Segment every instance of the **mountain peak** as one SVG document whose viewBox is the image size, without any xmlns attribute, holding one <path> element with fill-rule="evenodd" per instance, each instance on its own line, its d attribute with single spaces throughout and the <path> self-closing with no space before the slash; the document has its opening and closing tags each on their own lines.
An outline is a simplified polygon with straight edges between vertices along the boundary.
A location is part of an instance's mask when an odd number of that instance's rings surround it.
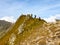
<svg viewBox="0 0 60 45">
<path fill-rule="evenodd" d="M 10 30 L 6 33 L 5 34 L 1 39 L 0 37 L 0 45 L 29 45 L 27 44 L 32 45 L 38 45 L 36 44 L 41 45 L 49 45 L 49 44 L 55 45 L 55 43 L 56 41 L 56 44 L 60 44 L 58 43 L 59 39 L 59 35 L 60 31 L 59 33 L 60 29 L 60 23 L 57 25 L 58 24 L 48 23 L 44 20 L 39 17 L 40 18 L 36 18 L 36 14 L 35 17 L 31 17 L 33 16 L 29 14 L 26 15 L 22 15 L 18 18 L 16 22 Z M 56 37 L 57 37 L 57 38 L 56 39 Z M 58 39 L 58 40 L 57 41 L 57 39 Z M 51 44 L 51 42 L 52 42 L 52 43 Z M 53 43 L 54 43 L 54 44 L 53 44 Z"/>
</svg>

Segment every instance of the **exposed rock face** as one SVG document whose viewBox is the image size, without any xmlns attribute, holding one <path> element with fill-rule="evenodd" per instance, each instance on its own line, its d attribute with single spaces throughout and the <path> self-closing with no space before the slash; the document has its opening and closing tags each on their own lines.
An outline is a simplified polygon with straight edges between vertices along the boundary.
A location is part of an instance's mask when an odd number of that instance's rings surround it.
<svg viewBox="0 0 60 45">
<path fill-rule="evenodd" d="M 14 42 L 16 38 L 16 35 L 15 34 L 11 34 L 10 38 L 9 39 L 9 45 L 14 45 Z"/>
<path fill-rule="evenodd" d="M 11 30 L 8 31 L 5 36 L 2 37 L 2 39 L 0 39 L 0 45 L 60 45 L 60 22 L 59 24 L 57 20 L 57 23 L 47 23 L 43 20 L 38 18 L 33 18 L 32 16 L 28 15 L 29 16 L 23 15 L 17 20 L 17 21 Z"/>
</svg>

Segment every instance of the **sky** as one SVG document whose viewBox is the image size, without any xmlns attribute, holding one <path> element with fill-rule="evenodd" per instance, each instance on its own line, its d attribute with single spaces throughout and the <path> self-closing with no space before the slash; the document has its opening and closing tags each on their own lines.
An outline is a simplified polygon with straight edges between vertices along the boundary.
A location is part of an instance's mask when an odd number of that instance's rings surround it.
<svg viewBox="0 0 60 45">
<path fill-rule="evenodd" d="M 11 22 L 15 22 L 18 17 L 22 14 L 32 14 L 38 16 L 36 17 L 40 17 L 44 19 L 49 22 L 53 21 L 54 23 L 56 18 L 60 18 L 60 0 L 0 0 L 0 20 L 6 20 Z"/>
</svg>

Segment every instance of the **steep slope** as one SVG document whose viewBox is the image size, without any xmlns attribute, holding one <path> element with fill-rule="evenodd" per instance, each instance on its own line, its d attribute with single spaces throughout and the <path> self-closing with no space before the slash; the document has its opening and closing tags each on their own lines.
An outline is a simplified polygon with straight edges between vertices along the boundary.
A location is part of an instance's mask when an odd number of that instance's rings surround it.
<svg viewBox="0 0 60 45">
<path fill-rule="evenodd" d="M 13 27 L 0 39 L 0 45 L 60 45 L 60 22 L 58 19 L 56 23 L 48 23 L 46 22 L 42 19 L 34 17 L 34 18 L 30 15 L 21 15 L 18 19 Z"/>
<path fill-rule="evenodd" d="M 10 36 L 11 36 L 11 34 L 16 32 L 16 31 L 20 24 L 21 25 L 22 24 L 26 16 L 22 16 L 16 21 L 15 25 L 11 28 L 12 29 L 8 31 L 0 40 L 0 45 L 6 45 L 8 41 Z"/>
</svg>

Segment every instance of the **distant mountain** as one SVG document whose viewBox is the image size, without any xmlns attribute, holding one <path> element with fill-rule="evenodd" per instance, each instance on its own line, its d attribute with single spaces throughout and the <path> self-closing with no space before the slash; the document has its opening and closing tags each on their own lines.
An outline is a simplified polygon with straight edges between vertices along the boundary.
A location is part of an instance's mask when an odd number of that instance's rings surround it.
<svg viewBox="0 0 60 45">
<path fill-rule="evenodd" d="M 9 28 L 12 24 L 11 22 L 3 21 L 5 20 L 0 20 L 0 30 L 5 30 Z"/>
<path fill-rule="evenodd" d="M 12 23 L 10 22 L 4 21 L 6 20 L 0 20 L 0 38 L 3 34 L 3 33 L 7 32 L 7 31 L 12 25 Z"/>
<path fill-rule="evenodd" d="M 29 15 L 22 15 L 18 18 L 16 22 L 11 29 L 9 29 L 7 33 L 6 32 L 4 36 L 1 37 L 3 38 L 0 38 L 0 45 L 60 45 L 60 20 L 56 20 L 56 23 L 48 23 L 44 20 L 39 17 L 40 18 L 36 18 L 36 15 L 33 19 L 32 15 L 28 14 Z"/>
</svg>

